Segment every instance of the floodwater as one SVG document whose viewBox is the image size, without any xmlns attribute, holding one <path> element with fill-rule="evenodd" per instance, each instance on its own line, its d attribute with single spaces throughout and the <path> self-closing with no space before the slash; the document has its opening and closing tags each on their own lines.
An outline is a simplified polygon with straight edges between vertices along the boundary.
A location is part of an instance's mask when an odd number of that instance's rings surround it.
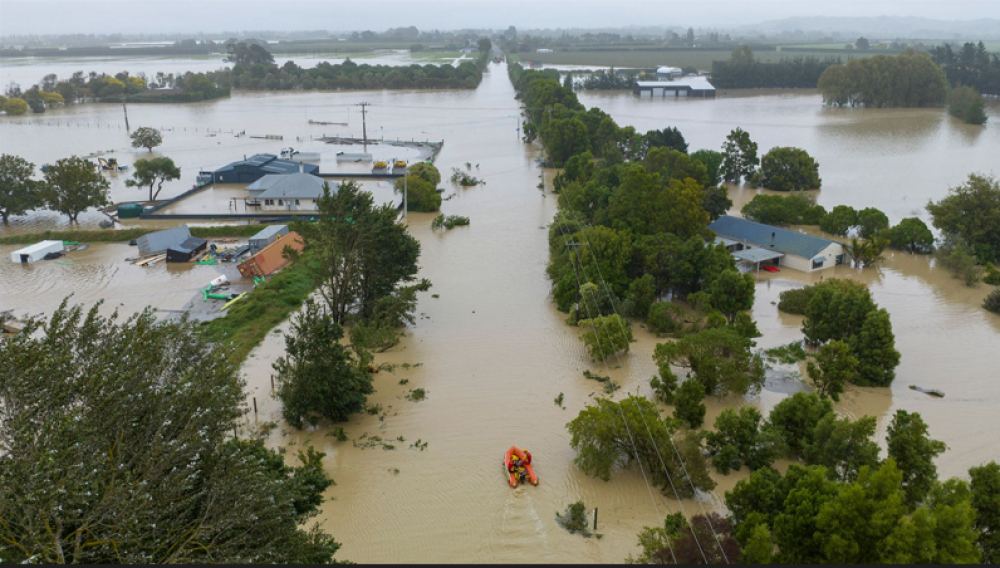
<svg viewBox="0 0 1000 568">
<path fill-rule="evenodd" d="M 225 54 L 180 57 L 172 56 L 126 55 L 119 56 L 65 57 L 0 57 L 0 78 L 4 87 L 14 81 L 24 90 L 41 81 L 47 74 L 56 74 L 61 81 L 67 79 L 80 70 L 87 76 L 91 71 L 113 75 L 126 70 L 133 76 L 143 73 L 152 81 L 158 72 L 177 76 L 189 72 L 202 73 L 216 71 L 232 65 L 224 61 Z M 275 63 L 280 66 L 289 61 L 293 61 L 301 67 L 310 68 L 321 62 L 340 63 L 349 58 L 357 64 L 384 65 L 435 64 L 454 63 L 457 58 L 439 52 L 420 52 L 413 54 L 406 50 L 384 50 L 376 52 L 349 54 L 296 54 L 275 56 Z"/>
<path fill-rule="evenodd" d="M 591 366 L 574 330 L 548 299 L 546 227 L 556 210 L 556 196 L 536 188 L 542 176 L 551 189 L 551 173 L 537 168 L 538 150 L 519 141 L 517 103 L 503 65 L 492 65 L 479 88 L 471 92 L 251 93 L 209 103 L 130 107 L 130 123 L 172 127 L 158 152 L 180 162 L 184 177 L 163 192 L 171 196 L 191 186 L 198 168 L 218 166 L 247 154 L 292 145 L 304 150 L 324 149 L 308 137 L 339 132 L 307 124 L 307 119 L 334 121 L 356 102 L 370 101 L 368 130 L 389 138 L 445 140 L 437 164 L 446 179 L 452 167 L 470 167 L 487 185 L 462 190 L 447 183 L 443 213 L 470 216 L 472 225 L 443 233 L 430 230 L 431 214 L 409 214 L 410 231 L 422 242 L 421 273 L 435 284 L 417 305 L 418 320 L 398 346 L 376 357 L 398 368 L 377 374 L 371 403 L 383 406 L 381 415 L 358 415 L 342 425 L 350 440 L 337 443 L 329 424 L 298 433 L 280 421 L 280 405 L 271 395 L 270 366 L 283 350 L 281 335 L 272 332 L 245 365 L 251 426 L 277 421 L 268 443 L 287 449 L 290 460 L 306 442 L 327 453 L 324 465 L 337 484 L 329 489 L 318 522 L 344 546 L 336 557 L 364 562 L 618 562 L 636 549 L 635 534 L 644 526 L 658 525 L 666 513 L 719 507 L 723 493 L 747 473 L 716 477 L 720 486 L 700 501 L 679 501 L 649 490 L 636 466 L 605 482 L 588 477 L 575 466 L 565 425 L 602 390 L 581 375 L 585 369 L 612 376 L 626 391 L 648 394 L 656 340 L 639 327 L 630 354 Z M 599 104 L 623 125 L 633 121 L 643 129 L 678 125 L 694 148 L 719 146 L 730 129 L 741 124 L 766 148 L 780 144 L 803 146 L 819 159 L 825 183 L 820 203 L 880 207 L 895 221 L 963 180 L 967 173 L 995 168 L 998 137 L 993 123 L 974 135 L 938 111 L 847 111 L 837 114 L 821 107 L 816 94 L 758 93 L 709 101 L 637 101 L 624 92 L 582 96 L 586 105 Z M 857 272 L 843 266 L 810 277 L 790 270 L 760 276 L 754 313 L 766 348 L 801 339 L 801 318 L 779 313 L 775 306 L 780 291 L 834 276 L 862 279 L 891 315 L 902 360 L 892 389 L 851 389 L 837 409 L 852 416 L 876 415 L 882 437 L 895 409 L 918 411 L 950 449 L 937 462 L 943 476 L 963 475 L 970 466 L 1000 457 L 995 408 L 1000 404 L 1000 382 L 991 355 L 1000 338 L 1000 319 L 979 308 L 988 287 L 967 288 L 923 257 L 892 253 L 881 268 Z M 166 284 L 168 275 L 117 266 L 130 247 L 105 244 L 109 267 L 85 273 L 76 266 L 43 264 L 26 270 L 0 257 L 0 304 L 35 313 L 70 291 L 105 286 L 110 297 Z M 19 154 L 38 164 L 69 154 L 113 149 L 124 164 L 146 153 L 131 151 L 123 129 L 28 125 L 0 117 L 0 151 Z M 766 411 L 791 393 L 808 388 L 795 376 L 796 368 L 772 369 L 765 390 L 755 397 L 710 401 L 709 422 L 727 405 L 754 404 Z M 535 456 L 540 486 L 509 490 L 501 466 L 502 454 L 512 443 L 528 448 Z M 555 514 L 581 498 L 589 509 L 599 508 L 599 540 L 570 535 L 555 523 Z M 44 121 L 118 124 L 121 110 L 113 105 L 86 105 L 47 112 Z M 65 226 L 56 215 L 35 214 L 0 234 Z M 218 267 L 195 267 L 205 272 L 176 281 L 180 303 Z M 282 142 L 206 134 L 205 129 L 285 135 Z M 945 390 L 945 399 L 934 399 L 907 389 L 910 384 Z M 117 200 L 139 198 L 118 179 L 112 189 Z M 355 113 L 338 134 L 357 136 L 362 130 Z M 404 397 L 416 387 L 427 390 L 427 399 L 416 403 Z M 44 301 L 30 294 L 32 284 L 46 291 Z M 890 167 L 869 155 L 877 147 Z M 101 217 L 90 216 L 83 223 L 93 227 Z M 553 402 L 563 392 L 565 410 Z M 419 440 L 428 444 L 423 452 L 412 446 Z M 750 190 L 733 190 L 737 201 Z M 383 441 L 365 447 L 373 435 Z M 335 167 L 323 157 L 322 170 Z"/>
</svg>

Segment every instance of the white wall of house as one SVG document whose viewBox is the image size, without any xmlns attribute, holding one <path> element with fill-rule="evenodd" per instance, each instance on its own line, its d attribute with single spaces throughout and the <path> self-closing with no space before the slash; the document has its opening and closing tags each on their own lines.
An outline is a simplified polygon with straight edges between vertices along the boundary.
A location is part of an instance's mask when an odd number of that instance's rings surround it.
<svg viewBox="0 0 1000 568">
<path fill-rule="evenodd" d="M 814 257 L 808 258 L 788 254 L 780 261 L 782 266 L 808 273 L 814 272 L 831 268 L 837 265 L 837 256 L 845 254 L 843 246 L 838 243 L 832 243 Z M 823 260 L 822 266 L 814 267 L 814 263 Z"/>
<path fill-rule="evenodd" d="M 300 198 L 298 199 L 266 199 L 262 200 L 261 210 L 266 211 L 317 211 L 318 207 L 315 199 L 307 198 Z"/>
</svg>

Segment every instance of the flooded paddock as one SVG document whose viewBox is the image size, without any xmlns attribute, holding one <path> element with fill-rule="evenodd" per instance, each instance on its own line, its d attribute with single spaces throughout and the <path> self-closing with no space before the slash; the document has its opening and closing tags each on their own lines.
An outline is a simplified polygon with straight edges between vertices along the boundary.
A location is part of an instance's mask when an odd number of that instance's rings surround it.
<svg viewBox="0 0 1000 568">
<path fill-rule="evenodd" d="M 371 403 L 383 406 L 380 415 L 361 414 L 342 424 L 349 441 L 336 442 L 330 424 L 299 432 L 280 422 L 280 405 L 271 395 L 271 364 L 284 352 L 281 334 L 272 332 L 245 364 L 248 402 L 256 398 L 259 414 L 248 416 L 249 425 L 277 421 L 268 444 L 286 448 L 290 460 L 307 443 L 326 453 L 325 468 L 334 479 L 318 520 L 343 546 L 336 558 L 366 562 L 618 562 L 637 549 L 635 535 L 644 526 L 659 525 L 667 512 L 700 513 L 700 503 L 650 493 L 637 467 L 617 474 L 608 483 L 586 476 L 575 466 L 565 425 L 602 390 L 581 375 L 586 368 L 607 375 L 604 365 L 590 365 L 575 328 L 568 327 L 549 299 L 547 225 L 556 211 L 556 196 L 539 189 L 538 150 L 519 141 L 518 105 L 503 65 L 491 65 L 479 88 L 471 92 L 251 93 L 202 104 L 130 106 L 132 125 L 171 126 L 157 152 L 180 163 L 184 178 L 163 192 L 173 196 L 190 187 L 197 170 L 288 145 L 310 152 L 323 146 L 289 141 L 337 132 L 328 126 L 310 126 L 306 119 L 333 120 L 357 102 L 370 101 L 368 131 L 390 138 L 446 140 L 436 163 L 446 180 L 452 167 L 465 168 L 488 183 L 464 190 L 447 182 L 442 213 L 469 216 L 472 225 L 444 232 L 429 229 L 433 214 L 409 213 L 408 225 L 422 245 L 420 276 L 431 280 L 434 288 L 420 296 L 416 322 L 399 345 L 376 358 L 399 367 L 376 374 Z M 880 207 L 895 222 L 962 181 L 969 172 L 995 169 L 999 140 L 995 124 L 970 134 L 939 110 L 875 111 L 873 124 L 861 111 L 823 109 L 817 95 L 783 92 L 654 105 L 625 93 L 581 94 L 584 104 L 601 106 L 621 123 L 645 129 L 678 126 L 694 148 L 718 148 L 729 130 L 742 124 L 765 151 L 773 145 L 801 145 L 819 160 L 824 184 L 819 203 Z M 779 292 L 830 277 L 852 277 L 868 283 L 876 301 L 890 312 L 902 360 L 892 389 L 850 389 L 837 409 L 845 414 L 877 416 L 880 440 L 896 408 L 921 412 L 934 436 L 950 446 L 937 462 L 942 476 L 964 475 L 968 467 L 1000 457 L 996 410 L 1000 402 L 1000 383 L 992 353 L 1000 343 L 1000 319 L 978 307 L 989 287 L 968 288 L 925 258 L 894 252 L 880 268 L 858 272 L 842 266 L 809 276 L 792 270 L 759 276 L 754 316 L 763 335 L 757 344 L 764 349 L 801 339 L 801 318 L 776 311 Z M 46 263 L 23 272 L 0 256 L 0 303 L 35 313 L 49 310 L 61 291 L 73 289 L 82 302 L 104 297 L 139 310 L 159 281 L 176 279 L 180 305 L 217 273 L 218 266 L 155 267 L 149 272 L 120 263 L 132 248 L 116 244 L 90 247 L 97 267 L 103 286 L 89 289 L 90 278 L 67 278 L 68 267 Z M 123 130 L 19 125 L 0 117 L 0 151 L 18 154 L 38 164 L 68 155 L 113 148 L 124 163 L 150 154 L 131 151 Z M 636 341 L 621 361 L 609 359 L 610 374 L 625 392 L 648 394 L 656 339 L 636 325 Z M 709 401 L 708 425 L 726 405 L 753 404 L 765 411 L 796 390 L 807 389 L 791 368 L 775 368 L 759 396 Z M 541 485 L 511 490 L 506 485 L 500 459 L 511 443 L 532 451 Z M 568 534 L 555 523 L 555 514 L 581 498 L 589 509 L 599 508 L 598 540 Z M 113 105 L 84 105 L 47 112 L 43 120 L 116 122 L 122 109 Z M 66 222 L 47 212 L 19 220 L 0 234 L 63 228 Z M 701 503 L 707 508 L 720 507 L 722 495 L 747 473 L 715 476 L 719 487 Z M 208 134 L 205 129 L 284 134 L 284 143 Z M 140 198 L 119 173 L 112 190 L 117 200 Z M 910 384 L 944 390 L 947 397 L 938 400 L 907 389 Z M 352 119 L 338 134 L 360 136 L 362 125 Z M 416 403 L 404 397 L 413 389 L 426 388 L 427 399 Z M 82 225 L 94 227 L 101 216 L 88 216 Z M 733 189 L 737 203 L 752 190 Z M 553 402 L 563 392 L 565 410 Z M 374 435 L 383 441 L 364 448 Z"/>
</svg>

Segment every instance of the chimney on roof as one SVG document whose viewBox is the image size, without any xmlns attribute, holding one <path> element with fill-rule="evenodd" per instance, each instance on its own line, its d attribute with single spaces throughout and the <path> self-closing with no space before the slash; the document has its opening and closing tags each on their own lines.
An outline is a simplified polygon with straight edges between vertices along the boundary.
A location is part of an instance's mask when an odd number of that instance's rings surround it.
<svg viewBox="0 0 1000 568">
<path fill-rule="evenodd" d="M 772 232 L 771 248 L 774 248 L 774 242 L 776 233 L 774 232 Z"/>
<path fill-rule="evenodd" d="M 298 168 L 299 173 L 303 173 L 304 171 L 304 165 L 302 161 L 299 161 L 299 170 Z"/>
</svg>

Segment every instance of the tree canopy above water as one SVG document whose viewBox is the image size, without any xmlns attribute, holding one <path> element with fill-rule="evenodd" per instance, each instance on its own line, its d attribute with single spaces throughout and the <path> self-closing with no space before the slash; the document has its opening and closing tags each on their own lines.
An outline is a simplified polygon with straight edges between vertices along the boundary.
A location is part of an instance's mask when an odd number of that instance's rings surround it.
<svg viewBox="0 0 1000 568">
<path fill-rule="evenodd" d="M 826 103 L 839 106 L 864 106 L 870 108 L 897 107 L 923 107 L 944 105 L 948 90 L 948 81 L 943 70 L 936 64 L 927 53 L 917 51 L 912 48 L 897 56 L 879 55 L 850 61 L 846 64 L 831 66 L 819 78 L 818 87 Z"/>
</svg>

